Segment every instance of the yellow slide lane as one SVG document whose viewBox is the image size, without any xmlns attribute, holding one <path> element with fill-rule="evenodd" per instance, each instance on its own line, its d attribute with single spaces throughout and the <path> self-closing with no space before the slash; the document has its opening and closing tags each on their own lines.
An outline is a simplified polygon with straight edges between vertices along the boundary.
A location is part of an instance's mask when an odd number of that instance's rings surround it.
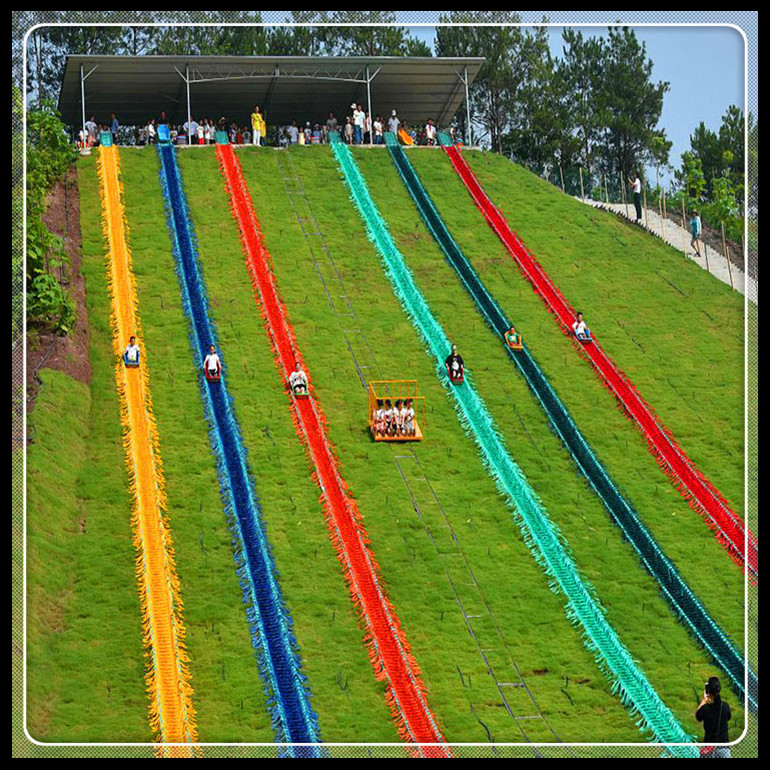
<svg viewBox="0 0 770 770">
<path fill-rule="evenodd" d="M 141 330 L 135 284 L 127 238 L 118 152 L 116 147 L 102 147 L 99 151 L 98 168 L 110 291 L 114 351 L 119 360 L 116 366 L 116 381 L 120 399 L 125 451 L 133 500 L 132 527 L 136 552 L 136 571 L 141 604 L 147 672 L 147 689 L 150 700 L 150 725 L 160 743 L 195 743 L 197 738 L 191 688 L 184 642 L 185 633 L 178 578 L 176 574 L 170 530 L 165 514 L 164 478 L 150 394 L 148 368 Z M 122 355 L 131 335 L 136 336 L 141 349 L 140 368 L 126 368 L 122 361 Z M 190 749 L 169 747 L 165 755 L 190 756 Z"/>
</svg>

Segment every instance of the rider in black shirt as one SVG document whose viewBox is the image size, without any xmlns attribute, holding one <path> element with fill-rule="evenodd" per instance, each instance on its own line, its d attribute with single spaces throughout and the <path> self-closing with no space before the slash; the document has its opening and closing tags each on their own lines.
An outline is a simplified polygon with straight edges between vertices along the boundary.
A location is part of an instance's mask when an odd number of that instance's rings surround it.
<svg viewBox="0 0 770 770">
<path fill-rule="evenodd" d="M 457 346 L 453 344 L 451 353 L 445 360 L 445 365 L 449 376 L 451 380 L 462 380 L 464 377 L 464 363 L 462 358 L 457 352 Z"/>
</svg>

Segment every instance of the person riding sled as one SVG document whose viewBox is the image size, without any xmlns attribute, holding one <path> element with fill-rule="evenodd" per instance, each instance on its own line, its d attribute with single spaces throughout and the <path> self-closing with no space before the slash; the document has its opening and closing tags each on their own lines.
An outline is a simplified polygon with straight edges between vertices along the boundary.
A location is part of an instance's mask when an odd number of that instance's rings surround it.
<svg viewBox="0 0 770 770">
<path fill-rule="evenodd" d="M 140 349 L 136 341 L 136 337 L 132 335 L 130 338 L 129 343 L 126 347 L 123 354 L 123 360 L 126 365 L 132 367 L 138 367 L 140 362 Z"/>
<path fill-rule="evenodd" d="M 218 380 L 221 376 L 221 364 L 220 359 L 216 352 L 214 345 L 210 345 L 208 354 L 204 360 L 204 369 L 207 379 L 212 380 Z"/>
<path fill-rule="evenodd" d="M 304 396 L 308 395 L 308 380 L 306 375 L 301 366 L 300 362 L 296 362 L 295 369 L 289 376 L 289 384 L 292 391 L 295 396 Z"/>
<path fill-rule="evenodd" d="M 514 325 L 511 325 L 510 329 L 504 333 L 505 341 L 508 347 L 514 350 L 521 350 L 523 347 L 523 343 L 522 336 L 515 329 Z"/>
<path fill-rule="evenodd" d="M 585 342 L 590 342 L 592 338 L 590 330 L 585 323 L 582 312 L 578 312 L 576 319 L 572 326 L 575 337 L 579 340 Z"/>
<path fill-rule="evenodd" d="M 464 362 L 461 356 L 458 354 L 456 345 L 452 345 L 452 352 L 445 360 L 445 366 L 450 380 L 454 383 L 460 383 L 464 381 Z"/>
</svg>

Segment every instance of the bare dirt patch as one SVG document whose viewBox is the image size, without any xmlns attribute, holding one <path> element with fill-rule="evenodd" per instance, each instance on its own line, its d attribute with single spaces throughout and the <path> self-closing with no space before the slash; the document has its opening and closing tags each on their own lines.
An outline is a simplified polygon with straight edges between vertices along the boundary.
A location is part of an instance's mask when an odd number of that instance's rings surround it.
<svg viewBox="0 0 770 770">
<path fill-rule="evenodd" d="M 75 326 L 66 337 L 45 333 L 28 335 L 27 344 L 27 408 L 31 409 L 39 386 L 38 371 L 44 367 L 62 371 L 83 383 L 90 384 L 91 376 L 89 349 L 88 320 L 85 299 L 85 284 L 81 269 L 82 261 L 82 243 L 80 226 L 79 194 L 76 169 L 74 165 L 48 196 L 44 221 L 51 231 L 64 239 L 69 264 L 62 268 L 60 280 L 70 294 L 75 305 Z"/>
</svg>

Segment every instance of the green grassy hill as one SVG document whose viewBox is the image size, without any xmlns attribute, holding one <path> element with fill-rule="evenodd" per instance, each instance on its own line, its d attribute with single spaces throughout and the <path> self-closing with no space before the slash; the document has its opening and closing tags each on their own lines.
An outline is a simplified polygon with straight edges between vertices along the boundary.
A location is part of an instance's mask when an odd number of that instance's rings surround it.
<svg viewBox="0 0 770 770">
<path fill-rule="evenodd" d="M 382 378 L 416 378 L 427 403 L 426 439 L 414 452 L 441 505 L 425 503 L 418 517 L 393 450 L 371 443 L 366 428 L 366 396 L 284 188 L 275 152 L 250 148 L 239 153 L 280 288 L 341 458 L 343 474 L 359 504 L 389 592 L 428 686 L 430 701 L 448 741 L 520 741 L 519 724 L 509 716 L 461 612 L 462 604 L 499 678 L 517 665 L 552 729 L 563 740 L 638 741 L 634 720 L 616 699 L 524 543 L 445 395 L 412 327 L 395 299 L 327 147 L 307 147 L 291 153 Z M 84 267 L 87 284 L 93 380 L 90 388 L 48 372 L 34 414 L 39 435 L 29 454 L 30 598 L 35 620 L 30 624 L 29 725 L 39 740 L 149 741 L 139 618 L 129 526 L 130 507 L 114 380 L 95 157 L 79 160 Z M 627 224 L 573 201 L 498 156 L 468 153 L 473 170 L 568 298 L 581 307 L 610 353 L 736 510 L 743 512 L 743 322 L 740 298 L 671 249 Z M 178 152 L 235 410 L 249 455 L 287 605 L 291 611 L 324 740 L 397 742 L 381 686 L 373 675 L 289 409 L 254 298 L 214 150 Z M 212 457 L 170 249 L 155 152 L 124 150 L 121 159 L 132 251 L 185 615 L 200 740 L 271 742 L 272 736 L 246 624 Z M 685 728 L 696 732 L 691 715 L 710 663 L 674 617 L 582 478 L 427 232 L 385 151 L 360 150 L 355 157 L 421 290 L 459 347 L 513 455 L 559 526 L 624 642 Z M 409 155 L 453 234 L 487 285 L 526 336 L 530 349 L 616 481 L 713 615 L 740 642 L 744 633 L 741 573 L 660 471 L 639 434 L 561 333 L 479 213 L 443 153 L 416 151 Z M 513 712 L 528 716 L 534 707 L 521 688 L 508 688 Z M 531 720 L 526 727 L 530 740 L 553 740 L 545 720 Z M 732 732 L 741 734 L 743 713 L 735 706 Z"/>
</svg>

